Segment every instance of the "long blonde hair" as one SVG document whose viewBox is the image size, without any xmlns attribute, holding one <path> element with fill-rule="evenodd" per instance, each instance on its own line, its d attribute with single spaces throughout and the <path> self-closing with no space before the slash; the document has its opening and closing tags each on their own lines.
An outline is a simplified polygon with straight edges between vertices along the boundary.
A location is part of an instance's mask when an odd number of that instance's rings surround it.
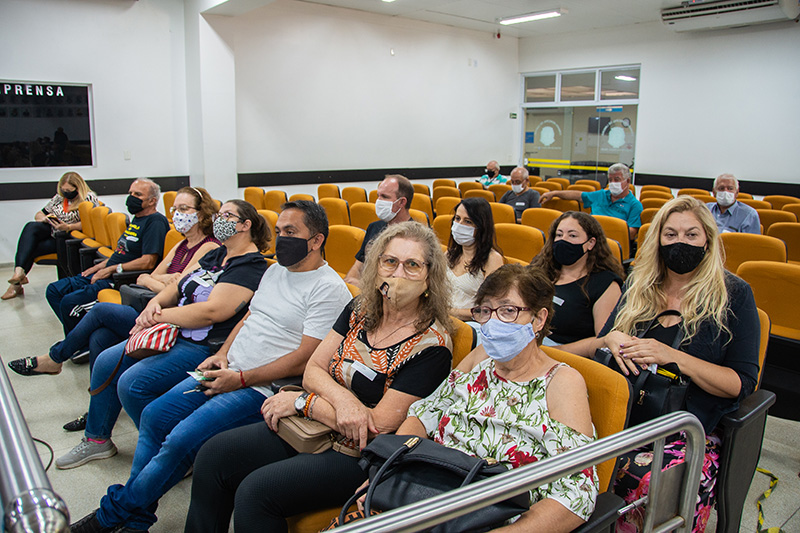
<svg viewBox="0 0 800 533">
<path fill-rule="evenodd" d="M 662 287 L 667 275 L 667 269 L 659 252 L 662 230 L 669 216 L 675 213 L 691 212 L 699 221 L 707 237 L 706 253 L 683 290 L 679 312 L 683 319 L 681 327 L 684 335 L 684 342 L 688 342 L 697 332 L 701 323 L 709 319 L 714 321 L 721 330 L 728 331 L 725 321 L 728 304 L 728 295 L 725 284 L 724 253 L 715 221 L 709 210 L 698 200 L 689 196 L 680 196 L 664 205 L 655 216 L 639 251 L 634 269 L 627 290 L 623 296 L 625 300 L 615 320 L 614 329 L 632 335 L 636 335 L 636 325 L 649 322 L 667 307 L 667 296 Z"/>
<path fill-rule="evenodd" d="M 57 187 L 57 193 L 63 197 L 62 189 L 61 189 L 64 184 L 69 184 L 75 187 L 79 195 L 69 204 L 75 208 L 70 210 L 77 210 L 79 204 L 86 199 L 88 194 L 91 190 L 83 178 L 76 172 L 71 171 L 63 174 L 59 180 Z"/>
</svg>

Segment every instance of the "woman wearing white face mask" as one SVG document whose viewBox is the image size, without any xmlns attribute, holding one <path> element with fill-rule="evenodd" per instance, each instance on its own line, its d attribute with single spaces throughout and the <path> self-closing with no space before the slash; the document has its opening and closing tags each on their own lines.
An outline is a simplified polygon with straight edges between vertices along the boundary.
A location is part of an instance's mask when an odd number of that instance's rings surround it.
<svg viewBox="0 0 800 533">
<path fill-rule="evenodd" d="M 485 459 L 492 458 L 513 469 L 589 443 L 594 436 L 585 383 L 578 372 L 546 355 L 540 348 L 541 340 L 548 332 L 554 287 L 541 272 L 519 265 L 505 265 L 486 278 L 477 295 L 478 306 L 472 309 L 473 318 L 480 324 L 484 343 L 468 355 L 432 395 L 411 405 L 408 418 L 397 430 L 397 435 L 416 435 Z M 531 509 L 502 531 L 535 531 L 564 532 L 573 530 L 589 517 L 594 509 L 598 482 L 593 467 L 532 490 Z"/>
<path fill-rule="evenodd" d="M 475 296 L 481 284 L 486 277 L 503 265 L 503 258 L 496 244 L 493 216 L 489 204 L 484 198 L 465 198 L 456 206 L 447 253 L 449 268 L 447 274 L 453 286 L 451 315 L 468 322 L 472 319 L 470 309 L 475 304 Z"/>
</svg>

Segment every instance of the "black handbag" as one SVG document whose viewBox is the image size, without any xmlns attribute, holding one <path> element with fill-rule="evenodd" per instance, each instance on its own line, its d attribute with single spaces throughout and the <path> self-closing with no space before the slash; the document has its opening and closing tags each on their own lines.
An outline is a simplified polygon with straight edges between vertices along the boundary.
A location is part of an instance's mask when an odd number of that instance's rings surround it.
<svg viewBox="0 0 800 533">
<path fill-rule="evenodd" d="M 369 516 L 377 511 L 387 511 L 429 498 L 489 477 L 509 471 L 504 465 L 470 456 L 462 452 L 416 436 L 388 435 L 379 435 L 362 450 L 362 457 L 359 463 L 362 468 L 369 471 L 370 482 L 367 488 L 354 494 L 343 507 L 338 523 L 344 523 L 347 511 L 354 502 L 366 492 L 364 515 Z M 513 497 L 438 525 L 425 531 L 439 533 L 482 532 L 501 526 L 509 519 L 529 510 L 530 495 L 527 491 Z"/>
<path fill-rule="evenodd" d="M 691 378 L 681 373 L 676 364 L 671 364 L 659 367 L 655 373 L 645 369 L 640 371 L 638 376 L 630 373 L 625 377 L 630 381 L 632 388 L 632 405 L 629 423 L 629 428 L 666 414 L 686 409 L 686 398 Z M 595 357 L 596 361 L 617 371 L 622 372 L 608 347 L 596 350 Z M 669 310 L 660 314 L 652 320 L 638 337 L 642 337 L 650 330 L 657 319 L 666 315 L 680 315 L 677 311 Z M 679 328 L 671 347 L 678 350 L 683 338 L 682 332 Z"/>
</svg>

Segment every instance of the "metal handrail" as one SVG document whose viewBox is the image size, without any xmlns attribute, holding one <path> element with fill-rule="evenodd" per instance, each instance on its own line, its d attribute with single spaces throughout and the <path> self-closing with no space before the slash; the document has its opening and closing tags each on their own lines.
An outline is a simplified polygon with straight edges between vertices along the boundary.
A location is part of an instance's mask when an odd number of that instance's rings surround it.
<svg viewBox="0 0 800 533">
<path fill-rule="evenodd" d="M 30 433 L 5 370 L 5 366 L 0 357 L 0 498 L 6 531 L 32 533 L 40 532 L 57 533 L 69 531 L 69 515 L 66 504 L 52 489 L 30 435 Z"/>
<path fill-rule="evenodd" d="M 658 487 L 658 479 L 661 474 L 659 449 L 663 449 L 664 438 L 684 430 L 687 440 L 685 460 L 687 467 L 682 483 L 678 516 L 647 530 L 657 532 L 670 531 L 687 532 L 691 530 L 705 449 L 705 434 L 702 426 L 695 416 L 687 412 L 675 412 L 555 456 L 428 499 L 336 528 L 343 533 L 398 533 L 419 531 L 498 502 L 535 487 L 555 481 L 570 473 L 585 469 L 651 442 L 656 442 L 650 484 L 651 490 Z M 652 495 L 648 507 L 648 517 L 655 515 L 656 496 Z"/>
</svg>

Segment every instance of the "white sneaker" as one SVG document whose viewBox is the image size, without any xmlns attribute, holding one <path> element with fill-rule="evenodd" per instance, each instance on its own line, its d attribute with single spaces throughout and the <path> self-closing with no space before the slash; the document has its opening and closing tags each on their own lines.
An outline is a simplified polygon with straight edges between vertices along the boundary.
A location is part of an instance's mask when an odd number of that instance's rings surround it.
<svg viewBox="0 0 800 533">
<path fill-rule="evenodd" d="M 56 468 L 61 469 L 69 469 L 81 466 L 89 461 L 108 458 L 113 456 L 117 453 L 117 449 L 109 437 L 104 443 L 91 442 L 85 436 L 78 445 L 74 447 L 71 451 L 56 460 Z"/>
</svg>

